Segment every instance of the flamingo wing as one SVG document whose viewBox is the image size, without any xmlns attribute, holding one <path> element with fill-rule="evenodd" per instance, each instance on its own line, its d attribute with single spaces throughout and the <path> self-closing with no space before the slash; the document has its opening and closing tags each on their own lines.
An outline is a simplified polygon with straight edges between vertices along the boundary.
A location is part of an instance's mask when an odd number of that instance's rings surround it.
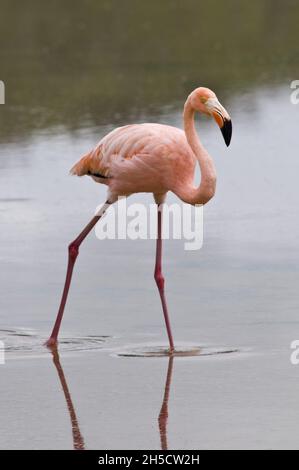
<svg viewBox="0 0 299 470">
<path fill-rule="evenodd" d="M 119 194 L 129 194 L 133 192 L 154 192 L 165 191 L 169 189 L 172 174 L 177 171 L 177 167 L 189 161 L 193 168 L 195 160 L 186 139 L 185 134 L 182 130 L 175 127 L 159 124 L 146 123 L 129 125 L 115 129 L 104 137 L 93 150 L 81 158 L 71 169 L 71 174 L 80 176 L 89 175 L 97 182 L 108 184 L 112 190 Z"/>
</svg>

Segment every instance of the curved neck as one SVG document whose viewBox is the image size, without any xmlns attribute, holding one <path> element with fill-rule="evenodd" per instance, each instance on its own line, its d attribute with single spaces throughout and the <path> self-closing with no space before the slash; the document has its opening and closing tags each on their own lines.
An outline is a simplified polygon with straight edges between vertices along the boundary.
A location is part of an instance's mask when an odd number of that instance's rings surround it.
<svg viewBox="0 0 299 470">
<path fill-rule="evenodd" d="M 180 195 L 181 199 L 190 204 L 205 204 L 214 196 L 216 187 L 216 170 L 212 159 L 201 143 L 195 129 L 194 117 L 195 111 L 190 102 L 190 96 L 185 103 L 183 116 L 184 122 L 184 128 L 187 140 L 191 148 L 199 163 L 201 174 L 201 181 L 199 187 L 190 187 L 184 188 L 183 193 L 185 193 Z"/>
</svg>

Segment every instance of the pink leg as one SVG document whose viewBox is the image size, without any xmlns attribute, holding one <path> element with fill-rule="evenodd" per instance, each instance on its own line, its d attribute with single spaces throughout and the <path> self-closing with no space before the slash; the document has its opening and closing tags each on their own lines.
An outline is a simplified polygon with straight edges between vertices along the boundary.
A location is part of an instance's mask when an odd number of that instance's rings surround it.
<svg viewBox="0 0 299 470">
<path fill-rule="evenodd" d="M 157 207 L 158 217 L 158 233 L 156 245 L 156 259 L 154 276 L 159 292 L 161 300 L 165 322 L 169 341 L 170 349 L 170 353 L 174 353 L 174 344 L 171 329 L 167 306 L 164 290 L 164 283 L 165 281 L 162 272 L 162 208 L 163 206 L 159 203 Z"/>
<path fill-rule="evenodd" d="M 61 301 L 56 320 L 50 337 L 46 343 L 46 346 L 51 347 L 56 346 L 60 327 L 66 303 L 71 282 L 73 270 L 75 263 L 77 257 L 79 253 L 79 248 L 81 244 L 102 216 L 110 203 L 106 202 L 101 211 L 98 215 L 94 216 L 88 224 L 75 240 L 68 245 L 68 262 L 67 271 L 64 288 L 62 295 Z"/>
</svg>

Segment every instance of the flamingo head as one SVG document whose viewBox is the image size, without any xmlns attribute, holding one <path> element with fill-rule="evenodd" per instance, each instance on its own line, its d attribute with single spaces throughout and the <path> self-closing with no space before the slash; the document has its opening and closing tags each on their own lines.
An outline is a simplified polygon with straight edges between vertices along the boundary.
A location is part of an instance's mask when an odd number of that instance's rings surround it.
<svg viewBox="0 0 299 470">
<path fill-rule="evenodd" d="M 231 119 L 228 113 L 224 107 L 220 103 L 215 93 L 211 90 L 207 88 L 203 87 L 199 87 L 192 92 L 189 98 L 193 109 L 201 113 L 212 116 L 214 118 L 220 129 L 224 138 L 226 145 L 229 146 L 231 140 L 232 132 L 232 124 Z"/>
</svg>

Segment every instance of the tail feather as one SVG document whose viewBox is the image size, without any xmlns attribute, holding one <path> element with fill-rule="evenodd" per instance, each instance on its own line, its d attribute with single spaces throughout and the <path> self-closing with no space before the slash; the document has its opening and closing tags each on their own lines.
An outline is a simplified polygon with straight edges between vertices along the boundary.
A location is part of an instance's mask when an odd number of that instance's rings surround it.
<svg viewBox="0 0 299 470">
<path fill-rule="evenodd" d="M 90 171 L 90 165 L 92 157 L 93 152 L 89 152 L 89 153 L 83 156 L 70 170 L 70 174 L 73 175 L 79 176 L 83 176 L 89 173 Z"/>
</svg>

